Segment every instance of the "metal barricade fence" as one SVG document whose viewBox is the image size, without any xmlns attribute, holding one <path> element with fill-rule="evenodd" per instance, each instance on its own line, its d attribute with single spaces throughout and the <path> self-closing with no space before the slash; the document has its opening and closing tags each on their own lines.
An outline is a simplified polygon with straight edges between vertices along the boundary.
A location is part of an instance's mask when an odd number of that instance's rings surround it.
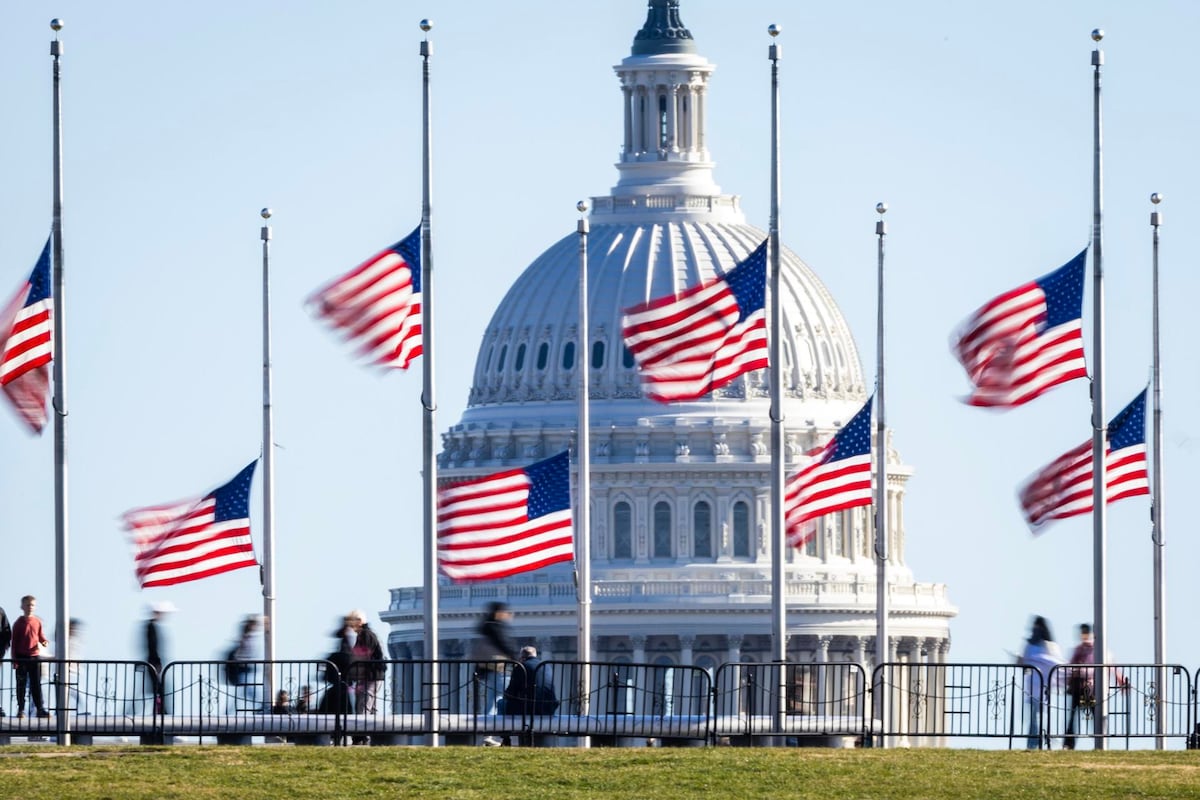
<svg viewBox="0 0 1200 800">
<path fill-rule="evenodd" d="M 1178 665 L 1128 664 L 1113 665 L 1105 666 L 1108 690 L 1105 696 L 1107 721 L 1103 738 L 1107 747 L 1144 748 L 1157 746 L 1180 748 L 1186 747 L 1196 719 L 1193 704 L 1193 682 L 1186 669 Z M 1052 745 L 1061 737 L 1064 748 L 1093 748 L 1096 740 L 1095 720 L 1096 700 L 1094 690 L 1097 665 L 1064 665 L 1053 668 L 1047 680 L 1049 687 L 1049 719 L 1046 731 Z"/>
<path fill-rule="evenodd" d="M 559 703 L 552 713 L 529 715 L 528 732 L 533 737 L 563 736 L 570 737 L 590 737 L 596 745 L 641 744 L 689 740 L 702 743 L 711 739 L 711 679 L 707 671 L 699 667 L 664 664 L 604 662 L 543 661 L 537 670 L 549 672 L 548 680 Z M 588 691 L 583 692 L 585 669 Z"/>
<path fill-rule="evenodd" d="M 755 737 L 807 738 L 829 742 L 841 738 L 860 738 L 865 732 L 865 714 L 869 704 L 865 671 L 856 663 L 729 663 L 719 667 L 714 679 L 713 732 L 718 742 L 726 738 L 743 737 L 750 741 Z"/>
<path fill-rule="evenodd" d="M 79 741 L 86 742 L 90 736 L 119 736 L 153 734 L 156 724 L 153 707 L 147 708 L 139 702 L 154 671 L 147 663 L 135 661 L 117 661 L 37 659 L 33 661 L 0 661 L 0 741 L 19 735 L 28 738 L 47 737 L 69 732 L 80 735 Z M 38 717 L 33 688 L 35 682 L 48 716 Z M 59 686 L 64 688 L 65 708 L 59 705 Z M 24 698 L 23 706 L 18 707 L 18 698 Z M 18 681 L 24 681 L 24 687 L 18 687 Z"/>
<path fill-rule="evenodd" d="M 1040 673 L 1033 667 L 1009 664 L 941 664 L 890 662 L 877 666 L 872 675 L 873 706 L 868 717 L 873 743 L 891 747 L 912 744 L 946 746 L 953 737 L 1002 739 L 1009 746 L 1027 746 L 1031 728 L 1035 743 L 1040 741 L 1043 683 Z"/>
</svg>

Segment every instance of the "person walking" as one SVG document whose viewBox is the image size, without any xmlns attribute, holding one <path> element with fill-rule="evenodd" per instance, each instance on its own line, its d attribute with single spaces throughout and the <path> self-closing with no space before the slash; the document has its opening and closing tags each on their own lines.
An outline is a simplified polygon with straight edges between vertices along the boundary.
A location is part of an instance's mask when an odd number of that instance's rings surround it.
<svg viewBox="0 0 1200 800">
<path fill-rule="evenodd" d="M 36 607 L 36 597 L 28 594 L 21 599 L 21 607 L 24 614 L 11 625 L 12 649 L 17 686 L 17 719 L 24 719 L 25 700 L 28 689 L 37 718 L 45 718 L 50 716 L 44 705 L 41 683 L 40 657 L 42 648 L 47 647 L 49 643 L 44 634 L 42 620 L 33 613 Z"/>
<path fill-rule="evenodd" d="M 1048 681 L 1054 667 L 1063 664 L 1061 652 L 1057 644 L 1053 639 L 1047 620 L 1041 616 L 1036 616 L 1033 621 L 1030 634 L 1019 660 L 1019 664 L 1032 668 L 1024 671 L 1025 698 L 1029 711 L 1029 719 L 1027 741 L 1027 749 L 1039 749 L 1042 745 L 1042 710 L 1049 691 Z"/>
</svg>

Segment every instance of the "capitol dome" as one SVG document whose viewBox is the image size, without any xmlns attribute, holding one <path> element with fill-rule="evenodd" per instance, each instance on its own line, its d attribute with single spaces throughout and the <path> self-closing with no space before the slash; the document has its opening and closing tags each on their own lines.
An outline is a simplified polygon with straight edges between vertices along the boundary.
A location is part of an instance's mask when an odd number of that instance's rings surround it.
<svg viewBox="0 0 1200 800">
<path fill-rule="evenodd" d="M 616 66 L 623 130 L 615 187 L 590 201 L 587 249 L 588 330 L 579 331 L 579 235 L 571 232 L 536 258 L 507 291 L 483 333 L 466 411 L 444 434 L 437 470 L 440 482 L 460 481 L 577 448 L 579 370 L 586 368 L 590 404 L 592 628 L 594 660 L 667 661 L 712 669 L 729 662 L 771 659 L 770 431 L 768 370 L 755 371 L 696 401 L 663 404 L 647 397 L 620 335 L 623 310 L 725 274 L 768 237 L 744 218 L 738 199 L 717 187 L 705 138 L 707 95 L 715 67 L 698 53 L 695 40 L 680 19 L 680 0 L 652 0 L 629 55 Z M 837 304 L 811 268 L 786 248 L 781 252 L 782 382 L 787 472 L 794 472 L 805 452 L 827 441 L 864 403 L 871 391 L 853 337 Z M 874 646 L 876 581 L 869 507 L 828 514 L 803 549 L 789 549 L 785 569 L 787 653 L 795 661 L 853 661 L 869 667 Z M 446 658 L 464 657 L 484 601 L 505 598 L 516 613 L 514 633 L 552 658 L 572 659 L 578 652 L 572 565 L 561 564 L 494 583 L 442 584 L 439 593 L 440 654 Z M 949 620 L 956 613 L 942 585 L 917 583 L 905 562 L 903 500 L 912 469 L 888 446 L 890 650 L 899 659 L 944 660 L 949 650 Z M 424 602 L 421 587 L 393 589 L 390 606 L 380 617 L 391 625 L 389 644 L 394 658 L 421 658 Z"/>
</svg>

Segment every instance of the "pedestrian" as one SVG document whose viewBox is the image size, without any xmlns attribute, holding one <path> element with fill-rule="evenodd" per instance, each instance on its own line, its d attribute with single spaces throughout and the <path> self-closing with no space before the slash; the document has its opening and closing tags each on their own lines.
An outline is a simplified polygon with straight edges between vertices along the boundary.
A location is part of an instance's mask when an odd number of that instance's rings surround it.
<svg viewBox="0 0 1200 800">
<path fill-rule="evenodd" d="M 1067 690 L 1069 700 L 1068 715 L 1065 730 L 1064 749 L 1075 749 L 1075 729 L 1077 713 L 1080 709 L 1090 710 L 1094 705 L 1094 670 L 1073 666 L 1069 672 Z M 1094 644 L 1091 626 L 1086 623 L 1079 625 L 1079 641 L 1072 653 L 1070 665 L 1086 665 L 1094 663 Z"/>
<path fill-rule="evenodd" d="M 11 627 L 7 616 L 3 608 L 0 608 L 0 660 L 4 659 L 7 655 L 11 642 Z M 0 706 L 0 717 L 6 716 L 5 710 Z"/>
<path fill-rule="evenodd" d="M 259 712 L 263 711 L 264 700 L 260 696 L 260 681 L 256 680 L 256 666 L 253 662 L 259 659 L 258 641 L 259 621 L 257 616 L 247 615 L 240 624 L 238 637 L 228 652 L 224 663 L 226 681 L 232 690 L 231 713 L 242 711 Z"/>
<path fill-rule="evenodd" d="M 354 642 L 351 647 L 351 660 L 349 672 L 349 678 L 353 686 L 354 698 L 354 709 L 356 714 L 376 714 L 379 689 L 386 676 L 387 666 L 379 639 L 366 622 L 365 612 L 355 609 L 347 615 L 348 626 L 354 635 Z"/>
<path fill-rule="evenodd" d="M 1025 697 L 1029 712 L 1027 743 L 1028 749 L 1039 749 L 1042 744 L 1042 711 L 1045 700 L 1048 695 L 1048 680 L 1053 668 L 1063 663 L 1061 652 L 1057 644 L 1053 639 L 1048 622 L 1043 616 L 1036 616 L 1033 621 L 1030 635 L 1026 642 L 1023 652 L 1019 659 L 1019 664 L 1032 668 L 1024 670 Z"/>
<path fill-rule="evenodd" d="M 476 713 L 491 716 L 504 713 L 505 661 L 516 661 L 519 655 L 510 635 L 510 624 L 513 615 L 506 604 L 500 601 L 490 601 L 485 608 L 485 612 L 476 629 L 477 636 L 472 643 L 470 658 L 474 663 L 474 673 L 477 702 Z M 487 737 L 483 743 L 490 746 L 497 746 L 502 743 L 494 737 Z"/>
<path fill-rule="evenodd" d="M 150 614 L 145 626 L 145 640 L 146 662 L 149 666 L 149 676 L 153 699 L 154 713 L 168 713 L 164 683 L 162 672 L 164 660 L 162 654 L 164 650 L 162 632 L 160 626 L 166 615 L 175 611 L 176 607 L 168 601 L 155 602 L 151 607 Z"/>
<path fill-rule="evenodd" d="M 17 686 L 17 718 L 23 720 L 27 687 L 38 718 L 46 718 L 51 716 L 45 707 L 41 686 L 40 663 L 41 650 L 48 646 L 49 642 L 44 635 L 42 620 L 33 613 L 36 607 L 36 597 L 28 594 L 21 599 L 22 615 L 11 626 L 12 649 Z"/>
</svg>

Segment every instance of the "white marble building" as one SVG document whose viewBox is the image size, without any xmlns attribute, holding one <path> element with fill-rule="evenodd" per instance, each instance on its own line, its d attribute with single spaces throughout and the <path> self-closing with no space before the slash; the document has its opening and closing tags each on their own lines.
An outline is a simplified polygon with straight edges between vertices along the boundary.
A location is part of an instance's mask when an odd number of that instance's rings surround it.
<svg viewBox="0 0 1200 800">
<path fill-rule="evenodd" d="M 578 234 L 572 232 L 546 250 L 519 277 L 495 310 L 479 349 L 469 403 L 460 422 L 444 433 L 438 479 L 452 482 L 531 462 L 574 445 L 580 368 L 588 368 L 591 401 L 593 660 L 681 664 L 714 669 L 727 662 L 771 660 L 771 618 L 768 374 L 756 372 L 700 401 L 662 405 L 645 397 L 620 336 L 621 309 L 727 272 L 766 238 L 766 232 L 746 223 L 736 195 L 725 194 L 714 181 L 713 162 L 705 140 L 706 100 L 713 69 L 679 18 L 679 0 L 650 0 L 646 22 L 634 40 L 632 53 L 616 66 L 624 124 L 616 187 L 591 202 L 589 251 L 589 331 L 578 331 Z M 802 663 L 854 661 L 870 669 L 873 663 L 876 592 L 869 507 L 827 516 L 806 548 L 788 552 L 785 579 L 789 659 Z M 808 265 L 785 248 L 782 257 L 783 368 L 788 473 L 797 468 L 799 455 L 829 438 L 864 402 L 870 390 L 853 337 L 836 303 Z M 440 586 L 440 657 L 463 658 L 485 601 L 504 598 L 515 610 L 514 631 L 522 643 L 535 643 L 547 658 L 576 658 L 577 602 L 570 564 L 494 583 Z M 904 490 L 913 471 L 888 447 L 890 660 L 924 663 L 945 661 L 949 650 L 949 620 L 956 614 L 943 585 L 916 582 L 905 560 Z M 423 593 L 421 587 L 395 588 L 382 620 L 389 624 L 388 645 L 392 658 L 423 657 Z"/>
</svg>

